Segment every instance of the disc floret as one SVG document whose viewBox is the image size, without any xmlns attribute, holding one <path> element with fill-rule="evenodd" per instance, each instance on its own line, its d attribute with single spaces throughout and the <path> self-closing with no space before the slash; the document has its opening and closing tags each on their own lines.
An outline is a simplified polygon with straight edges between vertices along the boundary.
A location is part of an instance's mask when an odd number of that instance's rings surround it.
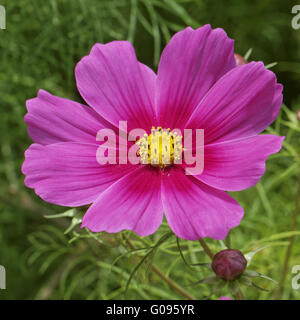
<svg viewBox="0 0 300 320">
<path fill-rule="evenodd" d="M 144 134 L 144 136 L 135 143 L 139 146 L 138 155 L 140 156 L 142 164 L 150 164 L 153 166 L 157 166 L 161 168 L 177 163 L 181 162 L 182 152 L 182 136 L 175 132 L 171 132 L 170 128 L 164 129 L 161 127 L 152 127 L 150 135 Z"/>
</svg>

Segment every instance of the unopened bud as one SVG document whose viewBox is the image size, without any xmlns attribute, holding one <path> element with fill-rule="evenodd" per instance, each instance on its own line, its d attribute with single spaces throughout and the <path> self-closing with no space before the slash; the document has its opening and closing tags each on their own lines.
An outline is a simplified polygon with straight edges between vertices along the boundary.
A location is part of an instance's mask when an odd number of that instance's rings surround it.
<svg viewBox="0 0 300 320">
<path fill-rule="evenodd" d="M 249 62 L 245 59 L 240 55 L 236 53 L 234 55 L 236 62 L 237 66 L 246 64 Z"/>
<path fill-rule="evenodd" d="M 247 261 L 243 255 L 239 250 L 230 249 L 226 249 L 219 252 L 214 256 L 212 263 L 212 268 L 216 275 L 221 278 L 227 280 L 233 280 L 243 273 L 245 270 L 247 265 Z"/>
</svg>

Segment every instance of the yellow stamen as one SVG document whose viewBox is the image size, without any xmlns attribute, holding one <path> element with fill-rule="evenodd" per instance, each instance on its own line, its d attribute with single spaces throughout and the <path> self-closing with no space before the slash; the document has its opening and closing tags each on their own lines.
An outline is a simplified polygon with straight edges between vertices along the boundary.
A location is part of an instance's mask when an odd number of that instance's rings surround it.
<svg viewBox="0 0 300 320">
<path fill-rule="evenodd" d="M 172 133 L 169 128 L 167 129 L 162 129 L 162 127 L 152 127 L 150 134 L 146 134 L 140 139 L 135 143 L 140 147 L 138 153 L 141 159 L 141 164 L 150 164 L 153 166 L 158 166 L 161 168 L 168 166 L 177 162 L 181 159 L 182 155 L 182 136 L 177 134 L 176 132 Z"/>
</svg>

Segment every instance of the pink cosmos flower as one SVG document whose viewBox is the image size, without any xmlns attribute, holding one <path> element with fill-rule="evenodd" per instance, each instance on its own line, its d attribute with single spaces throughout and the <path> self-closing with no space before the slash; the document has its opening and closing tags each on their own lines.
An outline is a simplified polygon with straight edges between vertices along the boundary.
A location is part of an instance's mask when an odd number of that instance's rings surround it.
<svg viewBox="0 0 300 320">
<path fill-rule="evenodd" d="M 218 299 L 221 300 L 232 300 L 230 296 L 222 296 Z"/>
<path fill-rule="evenodd" d="M 29 134 L 35 143 L 27 149 L 22 170 L 26 176 L 25 185 L 33 190 L 44 200 L 58 205 L 74 207 L 91 204 L 83 219 L 82 226 L 94 231 L 118 232 L 125 229 L 133 230 L 142 237 L 154 233 L 161 224 L 164 213 L 169 225 L 176 235 L 184 239 L 193 240 L 208 236 L 217 239 L 223 239 L 230 229 L 239 225 L 243 215 L 243 208 L 225 191 L 239 191 L 255 185 L 265 171 L 265 162 L 269 155 L 280 150 L 283 138 L 273 135 L 258 135 L 277 118 L 282 101 L 282 86 L 276 82 L 276 76 L 259 61 L 237 66 L 234 57 L 234 43 L 221 28 L 213 30 L 208 24 L 196 30 L 189 27 L 175 34 L 162 53 L 157 74 L 137 60 L 132 45 L 126 41 L 114 41 L 107 44 L 95 44 L 90 53 L 77 64 L 75 73 L 78 90 L 89 106 L 54 96 L 40 89 L 37 97 L 27 101 L 28 112 L 25 116 Z M 110 128 L 116 131 L 120 120 L 127 120 L 129 130 L 140 127 L 150 134 L 151 127 L 204 129 L 204 171 L 199 175 L 186 175 L 182 165 L 170 165 L 164 170 L 152 165 L 113 164 L 101 165 L 96 161 L 96 154 L 99 143 L 95 138 L 100 128 Z"/>
</svg>

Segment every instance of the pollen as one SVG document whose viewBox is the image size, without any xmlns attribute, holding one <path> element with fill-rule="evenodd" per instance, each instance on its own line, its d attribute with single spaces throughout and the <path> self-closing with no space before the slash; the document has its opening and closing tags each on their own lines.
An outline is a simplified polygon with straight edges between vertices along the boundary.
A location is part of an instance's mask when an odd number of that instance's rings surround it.
<svg viewBox="0 0 300 320">
<path fill-rule="evenodd" d="M 139 146 L 138 156 L 140 156 L 142 164 L 150 164 L 153 166 L 163 168 L 173 164 L 180 163 L 182 155 L 182 136 L 176 133 L 170 132 L 170 129 L 164 129 L 161 127 L 152 127 L 150 134 L 146 134 L 135 143 Z"/>
</svg>

